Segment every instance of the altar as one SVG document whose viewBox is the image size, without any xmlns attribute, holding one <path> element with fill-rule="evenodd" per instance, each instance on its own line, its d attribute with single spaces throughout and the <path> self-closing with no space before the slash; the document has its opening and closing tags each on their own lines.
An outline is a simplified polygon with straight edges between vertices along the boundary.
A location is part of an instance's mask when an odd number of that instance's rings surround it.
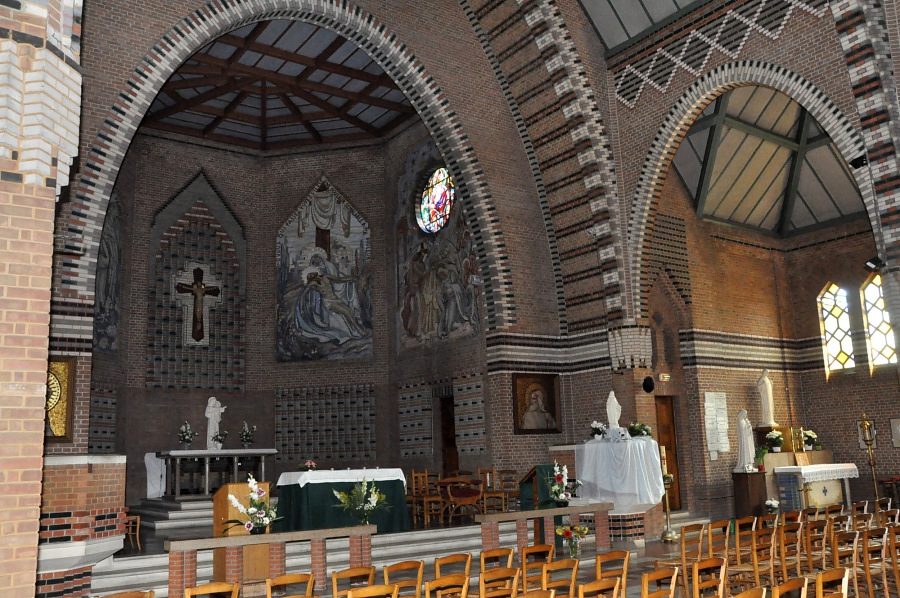
<svg viewBox="0 0 900 598">
<path fill-rule="evenodd" d="M 344 527 L 358 524 L 354 517 L 342 509 L 333 491 L 349 491 L 353 485 L 362 481 L 376 482 L 379 490 L 386 495 L 388 508 L 376 511 L 371 518 L 371 523 L 377 525 L 379 533 L 409 531 L 411 524 L 405 496 L 406 480 L 401 468 L 379 468 L 374 469 L 321 470 L 286 472 L 282 473 L 277 482 L 278 494 L 277 515 L 282 519 L 275 524 L 278 531 L 290 531 Z"/>
<path fill-rule="evenodd" d="M 238 479 L 239 474 L 251 468 L 244 467 L 247 462 L 252 462 L 254 470 L 259 464 L 259 471 L 253 471 L 259 481 L 265 481 L 266 457 L 277 454 L 277 449 L 231 449 L 209 450 L 174 450 L 157 452 L 156 457 L 164 461 L 166 496 L 179 500 L 211 497 L 210 473 L 217 470 L 229 477 L 232 482 L 247 481 Z M 181 481 L 183 473 L 200 474 L 201 480 L 198 493 L 186 494 L 183 490 Z M 148 471 L 148 493 L 151 486 L 151 469 L 156 469 L 148 458 L 144 460 Z"/>
<path fill-rule="evenodd" d="M 578 492 L 579 497 L 599 501 L 614 503 L 614 512 L 628 512 L 639 506 L 649 507 L 660 503 L 664 494 L 664 489 L 658 443 L 650 437 L 639 437 L 621 441 L 596 439 L 575 446 L 575 459 L 578 478 L 583 485 Z"/>
<path fill-rule="evenodd" d="M 849 479 L 859 477 L 857 465 L 850 463 L 826 463 L 811 465 L 796 465 L 775 467 L 774 472 L 777 483 L 779 499 L 783 511 L 811 507 L 821 507 L 842 502 L 840 482 L 844 484 L 843 502 L 847 505 L 851 505 Z"/>
</svg>

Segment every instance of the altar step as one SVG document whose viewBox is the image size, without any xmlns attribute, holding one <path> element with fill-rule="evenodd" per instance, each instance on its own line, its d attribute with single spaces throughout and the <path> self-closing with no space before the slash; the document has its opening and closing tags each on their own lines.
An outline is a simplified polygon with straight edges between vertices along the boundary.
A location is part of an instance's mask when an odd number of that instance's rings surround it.
<svg viewBox="0 0 900 598">
<path fill-rule="evenodd" d="M 129 514 L 141 516 L 142 527 L 157 532 L 179 530 L 189 528 L 212 528 L 213 516 L 213 505 L 212 500 L 187 500 L 179 501 L 160 499 L 143 499 L 139 505 L 129 508 Z"/>
<path fill-rule="evenodd" d="M 429 571 L 435 558 L 458 552 L 469 552 L 476 558 L 482 549 L 481 526 L 464 526 L 451 528 L 378 535 L 372 536 L 372 562 L 380 570 L 386 564 L 410 559 L 424 560 Z M 91 596 L 100 596 L 116 592 L 131 590 L 154 590 L 156 598 L 166 598 L 168 594 L 168 553 L 128 557 L 111 557 L 94 567 L 91 589 Z M 291 572 L 310 571 L 309 542 L 301 542 L 286 545 L 286 571 Z M 348 539 L 328 540 L 328 571 L 349 567 L 349 554 Z M 197 567 L 198 583 L 209 581 L 212 576 L 212 551 L 199 551 L 197 555 Z M 510 523 L 500 525 L 500 544 L 513 547 L 516 543 L 515 525 Z M 323 593 L 328 593 L 328 588 L 316 588 Z M 477 576 L 477 564 L 473 564 L 473 573 Z"/>
</svg>

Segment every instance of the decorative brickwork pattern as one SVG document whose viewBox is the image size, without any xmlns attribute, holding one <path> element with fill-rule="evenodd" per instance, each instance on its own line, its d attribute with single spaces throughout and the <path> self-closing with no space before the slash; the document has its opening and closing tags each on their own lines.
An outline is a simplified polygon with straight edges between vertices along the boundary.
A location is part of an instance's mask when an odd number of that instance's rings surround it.
<svg viewBox="0 0 900 598">
<path fill-rule="evenodd" d="M 348 3 L 335 0 L 240 0 L 227 3 L 215 0 L 183 20 L 169 31 L 138 67 L 113 107 L 85 161 L 82 178 L 78 183 L 71 210 L 84 215 L 85 224 L 79 232 L 85 255 L 72 261 L 76 275 L 65 284 L 67 292 L 93 297 L 96 254 L 104 213 L 119 168 L 136 129 L 164 81 L 188 56 L 220 34 L 246 23 L 271 18 L 305 20 L 331 29 L 357 44 L 371 56 L 398 85 L 425 122 L 441 152 L 464 200 L 462 204 L 473 233 L 485 288 L 488 328 L 500 328 L 515 323 L 515 310 L 510 268 L 492 198 L 487 188 L 482 170 L 457 116 L 440 89 L 401 39 L 370 15 Z"/>
<path fill-rule="evenodd" d="M 400 456 L 404 458 L 425 456 L 429 457 L 434 453 L 433 434 L 433 417 L 431 388 L 425 383 L 411 383 L 400 386 L 398 396 L 398 416 Z"/>
<path fill-rule="evenodd" d="M 304 388 L 280 390 L 276 392 L 275 407 L 275 445 L 279 452 L 275 461 L 285 463 L 295 463 L 308 459 L 328 461 L 349 461 L 370 460 L 376 458 L 375 413 L 375 393 L 372 385 L 350 385 L 322 388 Z"/>
<path fill-rule="evenodd" d="M 651 273 L 641 281 L 642 294 L 646 296 L 649 289 L 654 283 L 659 272 L 667 273 L 679 295 L 686 305 L 691 303 L 691 285 L 686 242 L 685 221 L 681 218 L 664 214 L 658 214 L 655 218 L 653 225 L 652 237 L 648 245 L 648 255 L 646 261 L 648 269 L 652 268 L 655 272 Z"/>
<path fill-rule="evenodd" d="M 90 407 L 88 439 L 88 453 L 93 454 L 110 454 L 115 453 L 116 437 L 116 426 L 117 392 L 115 388 L 98 388 L 92 388 Z"/>
<path fill-rule="evenodd" d="M 758 370 L 764 368 L 793 371 L 817 369 L 823 369 L 822 352 L 822 337 L 816 337 L 801 339 L 783 339 L 759 336 L 744 335 L 694 329 L 679 331 L 680 352 L 684 367 L 709 367 L 740 368 Z"/>
<path fill-rule="evenodd" d="M 487 339 L 488 372 L 492 373 L 497 372 L 548 372 L 571 373 L 611 367 L 608 334 L 604 331 L 599 331 L 563 337 L 554 337 L 520 334 L 491 334 Z"/>
<path fill-rule="evenodd" d="M 483 384 L 483 375 L 479 372 L 454 376 L 453 383 L 453 394 L 455 421 L 456 442 L 458 451 L 461 456 L 468 455 L 481 455 L 486 453 L 487 448 L 486 444 L 485 403 Z"/>
<path fill-rule="evenodd" d="M 39 574 L 36 583 L 35 598 L 55 598 L 63 596 L 67 598 L 74 598 L 90 595 L 92 572 L 91 566 L 77 569 L 44 573 Z"/>
</svg>

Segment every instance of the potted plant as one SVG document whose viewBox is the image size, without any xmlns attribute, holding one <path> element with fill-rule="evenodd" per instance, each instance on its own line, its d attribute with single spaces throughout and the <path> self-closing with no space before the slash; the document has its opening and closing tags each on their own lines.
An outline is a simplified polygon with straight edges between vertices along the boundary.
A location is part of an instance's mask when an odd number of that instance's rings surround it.
<svg viewBox="0 0 900 598">
<path fill-rule="evenodd" d="M 651 427 L 645 423 L 639 422 L 633 422 L 628 425 L 628 433 L 632 438 L 647 437 L 651 437 Z"/>
<path fill-rule="evenodd" d="M 766 499 L 765 506 L 769 514 L 774 514 L 778 512 L 780 503 L 777 499 L 771 498 L 773 499 Z"/>
<path fill-rule="evenodd" d="M 215 446 L 216 450 L 221 450 L 222 447 L 228 435 L 228 431 L 224 431 L 220 430 L 214 436 L 213 434 L 212 440 Z"/>
<path fill-rule="evenodd" d="M 818 443 L 818 438 L 817 434 L 812 430 L 807 430 L 802 430 L 802 434 L 804 445 L 804 450 L 808 451 L 813 450 L 814 446 Z"/>
<path fill-rule="evenodd" d="M 777 430 L 773 430 L 766 434 L 766 442 L 771 452 L 777 453 L 781 452 L 781 448 L 783 444 L 784 440 L 782 432 Z"/>
<path fill-rule="evenodd" d="M 198 433 L 194 431 L 188 421 L 184 421 L 184 423 L 179 427 L 178 438 L 184 450 L 189 449 L 191 444 Z"/>
<path fill-rule="evenodd" d="M 250 427 L 245 419 L 242 424 L 242 427 L 239 433 L 240 440 L 243 448 L 249 448 L 253 444 L 254 440 L 254 434 L 257 428 L 256 425 L 251 426 Z"/>
<path fill-rule="evenodd" d="M 755 451 L 755 464 L 759 472 L 765 472 L 764 457 L 769 453 L 767 446 L 758 446 Z"/>
<path fill-rule="evenodd" d="M 607 426 L 603 423 L 595 420 L 590 423 L 592 438 L 602 438 L 606 436 L 607 432 Z"/>
</svg>

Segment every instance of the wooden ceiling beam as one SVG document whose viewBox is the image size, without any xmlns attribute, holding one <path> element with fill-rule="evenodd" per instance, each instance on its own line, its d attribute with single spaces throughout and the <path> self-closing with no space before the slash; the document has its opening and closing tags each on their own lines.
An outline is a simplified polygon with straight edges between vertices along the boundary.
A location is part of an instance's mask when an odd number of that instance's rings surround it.
<svg viewBox="0 0 900 598">
<path fill-rule="evenodd" d="M 266 90 L 266 81 L 262 80 L 262 93 L 260 105 L 260 117 L 259 121 L 260 137 L 260 145 L 263 150 L 267 149 L 268 126 L 267 117 L 267 104 L 268 94 Z"/>
<path fill-rule="evenodd" d="M 220 133 L 214 133 L 204 136 L 201 130 L 162 122 L 154 122 L 145 124 L 150 128 L 189 136 L 197 138 L 245 147 L 257 150 L 261 149 L 258 142 L 256 142 Z"/>
<path fill-rule="evenodd" d="M 161 91 L 175 90 L 201 87 L 208 86 L 214 86 L 221 85 L 229 80 L 229 76 L 225 74 L 220 73 L 212 76 L 203 76 L 194 78 L 184 79 L 176 81 L 170 80 L 163 85 Z"/>
<path fill-rule="evenodd" d="M 174 92 L 179 101 L 175 104 L 169 107 L 147 115 L 147 119 L 157 121 L 177 113 L 202 104 L 208 101 L 230 92 L 240 89 L 244 86 L 251 83 L 255 83 L 256 79 L 248 77 L 240 78 L 235 77 L 229 84 L 186 99 L 179 96 Z"/>
<path fill-rule="evenodd" d="M 229 118 L 234 118 L 234 112 L 246 98 L 249 92 L 245 91 L 242 91 L 235 96 L 222 112 L 222 114 L 209 123 L 203 130 L 203 136 L 206 136 L 213 132 L 223 121 Z M 200 108 L 203 106 L 199 106 L 196 108 Z M 255 119 L 253 119 L 255 124 Z"/>
<path fill-rule="evenodd" d="M 334 111 L 335 116 L 376 137 L 380 136 L 379 130 L 375 127 L 358 118 L 342 112 L 329 103 L 302 89 L 292 90 L 292 93 L 312 104 L 327 112 Z"/>
<path fill-rule="evenodd" d="M 279 126 L 299 123 L 300 120 L 292 110 L 292 114 L 281 116 L 268 116 L 268 122 L 270 126 Z M 254 125 L 258 125 L 259 121 L 259 117 L 241 112 L 233 111 L 227 115 L 227 120 L 235 121 Z M 224 117 L 226 108 L 216 108 L 206 105 L 191 107 L 190 112 L 203 114 L 215 117 Z M 335 117 L 335 114 L 317 110 L 316 112 L 310 112 L 302 118 L 310 122 Z M 295 106 L 299 113 L 299 108 Z"/>
<path fill-rule="evenodd" d="M 312 125 L 286 93 L 283 93 L 279 95 L 282 102 L 294 116 L 304 127 L 318 142 L 322 141 L 321 135 Z"/>
</svg>

